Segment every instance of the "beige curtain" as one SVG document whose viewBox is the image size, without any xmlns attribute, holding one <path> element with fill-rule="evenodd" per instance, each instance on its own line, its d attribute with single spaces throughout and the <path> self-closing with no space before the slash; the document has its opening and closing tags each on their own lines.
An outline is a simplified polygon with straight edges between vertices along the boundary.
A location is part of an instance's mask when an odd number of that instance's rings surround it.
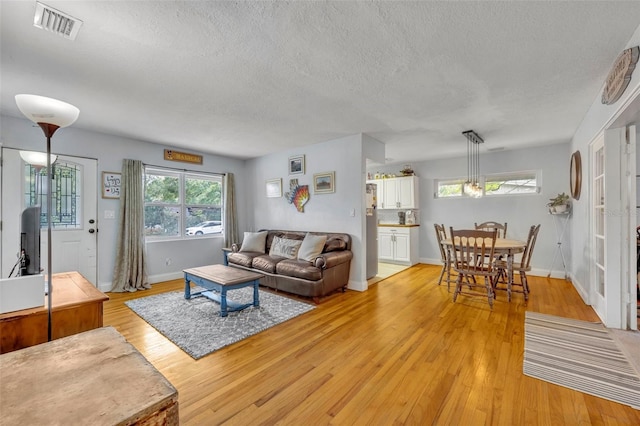
<svg viewBox="0 0 640 426">
<path fill-rule="evenodd" d="M 223 180 L 224 200 L 224 247 L 231 247 L 232 243 L 238 243 L 237 217 L 235 195 L 235 186 L 233 173 L 226 173 Z"/>
<path fill-rule="evenodd" d="M 118 233 L 117 250 L 112 288 L 111 292 L 132 292 L 151 288 L 147 281 L 144 247 L 144 208 L 143 165 L 141 161 L 136 160 L 124 159 L 122 167 L 120 206 L 120 224 Z"/>
</svg>

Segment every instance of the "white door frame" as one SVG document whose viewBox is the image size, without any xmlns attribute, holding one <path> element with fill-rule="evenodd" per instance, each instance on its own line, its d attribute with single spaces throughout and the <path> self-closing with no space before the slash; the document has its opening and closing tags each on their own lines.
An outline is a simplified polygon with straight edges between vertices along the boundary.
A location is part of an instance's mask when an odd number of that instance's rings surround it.
<svg viewBox="0 0 640 426">
<path fill-rule="evenodd" d="M 629 328 L 630 306 L 631 268 L 635 269 L 635 258 L 631 256 L 630 241 L 635 233 L 635 225 L 631 231 L 631 220 L 635 221 L 635 207 L 632 215 L 630 201 L 629 186 L 631 162 L 631 146 L 628 142 L 626 127 L 606 130 L 590 144 L 590 210 L 591 221 L 590 232 L 594 232 L 596 219 L 593 206 L 599 201 L 594 199 L 593 177 L 594 167 L 593 149 L 596 143 L 603 141 L 604 147 L 604 172 L 605 176 L 604 189 L 604 267 L 604 296 L 598 294 L 595 263 L 598 253 L 597 244 L 592 244 L 591 280 L 589 302 L 605 325 L 610 328 Z M 633 162 L 635 162 L 635 154 L 633 154 Z"/>
<path fill-rule="evenodd" d="M 622 284 L 627 283 L 627 287 L 622 287 L 623 301 L 622 299 L 621 320 L 623 329 L 638 330 L 636 294 L 637 293 L 637 240 L 636 236 L 637 218 L 637 194 L 636 182 L 637 166 L 636 125 L 631 125 L 626 128 L 626 166 L 623 175 L 625 182 L 622 187 L 627 190 L 622 192 L 622 199 L 626 214 L 625 216 L 624 233 L 626 240 L 622 240 L 622 244 L 626 243 L 626 249 L 621 249 L 628 255 L 627 267 L 625 279 L 621 281 Z"/>
<path fill-rule="evenodd" d="M 604 135 L 600 133 L 589 145 L 589 166 L 588 171 L 589 181 L 589 216 L 590 250 L 591 254 L 589 266 L 590 274 L 588 293 L 588 302 L 593 308 L 598 316 L 604 321 L 607 313 L 606 297 L 607 293 L 606 288 L 607 281 L 606 272 L 607 268 L 606 245 L 609 239 L 605 223 L 598 223 L 599 218 L 605 216 L 599 212 L 607 207 L 599 188 L 606 193 L 607 167 L 606 161 L 603 165 L 604 171 L 600 170 L 597 153 L 601 151 L 606 156 L 604 148 Z M 602 280 L 603 294 L 601 295 L 598 287 Z M 605 237 L 600 243 L 601 235 Z"/>
</svg>

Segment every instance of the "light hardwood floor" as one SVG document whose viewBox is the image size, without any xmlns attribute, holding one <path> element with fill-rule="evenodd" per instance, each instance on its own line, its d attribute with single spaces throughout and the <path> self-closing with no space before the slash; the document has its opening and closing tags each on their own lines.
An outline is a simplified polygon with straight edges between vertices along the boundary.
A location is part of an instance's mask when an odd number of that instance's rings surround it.
<svg viewBox="0 0 640 426">
<path fill-rule="evenodd" d="M 130 294 L 108 294 L 112 299 L 105 303 L 104 322 L 120 331 L 179 391 L 180 422 L 184 425 L 274 425 L 427 425 L 528 425 L 640 425 L 640 411 L 522 375 L 524 312 L 528 310 L 596 322 L 595 312 L 583 303 L 571 284 L 562 280 L 530 277 L 531 296 L 527 307 L 518 293 L 509 304 L 504 293 L 499 293 L 492 312 L 484 299 L 460 297 L 454 304 L 445 285 L 436 285 L 441 266 L 417 265 L 372 286 L 366 293 L 348 291 L 330 296 L 310 312 L 195 361 L 148 325 L 123 304 L 125 300 L 183 288 L 181 280 L 154 285 L 151 290 Z"/>
</svg>

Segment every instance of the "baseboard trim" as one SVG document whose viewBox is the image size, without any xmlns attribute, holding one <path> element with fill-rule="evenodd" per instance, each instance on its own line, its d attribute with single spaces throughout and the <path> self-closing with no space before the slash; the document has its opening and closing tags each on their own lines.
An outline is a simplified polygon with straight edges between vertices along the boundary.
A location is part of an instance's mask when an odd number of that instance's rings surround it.
<svg viewBox="0 0 640 426">
<path fill-rule="evenodd" d="M 177 272 L 174 272 L 149 276 L 148 277 L 148 283 L 153 284 L 161 282 L 174 280 L 184 278 L 184 273 L 181 271 Z"/>
</svg>

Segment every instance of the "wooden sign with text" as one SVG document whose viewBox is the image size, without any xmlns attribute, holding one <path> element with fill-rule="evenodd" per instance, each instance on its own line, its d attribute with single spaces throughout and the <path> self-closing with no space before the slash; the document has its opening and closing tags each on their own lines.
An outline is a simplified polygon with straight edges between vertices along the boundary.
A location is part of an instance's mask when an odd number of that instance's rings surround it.
<svg viewBox="0 0 640 426">
<path fill-rule="evenodd" d="M 632 48 L 627 49 L 622 52 L 615 62 L 606 80 L 602 95 L 602 104 L 610 105 L 616 102 L 622 95 L 626 89 L 631 79 L 631 77 L 639 58 L 640 48 L 637 46 Z"/>
<path fill-rule="evenodd" d="M 164 152 L 164 159 L 168 161 L 176 161 L 203 165 L 203 157 L 200 155 L 181 152 L 173 150 L 165 149 Z"/>
</svg>

